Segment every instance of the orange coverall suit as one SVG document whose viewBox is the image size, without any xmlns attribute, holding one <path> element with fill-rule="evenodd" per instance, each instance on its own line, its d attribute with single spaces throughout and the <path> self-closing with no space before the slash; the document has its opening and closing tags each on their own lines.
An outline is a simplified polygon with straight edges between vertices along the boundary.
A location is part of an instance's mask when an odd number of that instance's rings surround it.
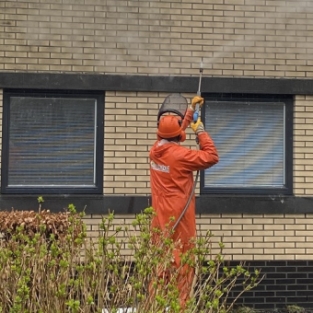
<svg viewBox="0 0 313 313">
<path fill-rule="evenodd" d="M 165 230 L 167 225 L 170 223 L 170 218 L 174 217 L 177 220 L 185 207 L 192 191 L 194 182 L 193 177 L 193 171 L 203 170 L 212 166 L 218 162 L 218 154 L 213 141 L 205 131 L 198 134 L 200 150 L 192 150 L 182 146 L 175 142 L 163 140 L 157 141 L 150 150 L 150 176 L 152 200 L 152 206 L 156 213 L 152 221 L 151 227 Z M 190 293 L 194 276 L 194 270 L 189 267 L 180 267 L 180 255 L 192 247 L 190 240 L 196 237 L 195 206 L 195 196 L 193 196 L 189 206 L 174 232 L 173 239 L 175 241 L 180 240 L 182 244 L 180 251 L 175 252 L 173 257 L 174 261 L 173 267 L 180 268 L 177 280 L 177 284 L 180 294 L 180 303 L 183 308 Z M 193 110 L 188 109 L 182 128 L 185 129 L 192 119 Z"/>
</svg>

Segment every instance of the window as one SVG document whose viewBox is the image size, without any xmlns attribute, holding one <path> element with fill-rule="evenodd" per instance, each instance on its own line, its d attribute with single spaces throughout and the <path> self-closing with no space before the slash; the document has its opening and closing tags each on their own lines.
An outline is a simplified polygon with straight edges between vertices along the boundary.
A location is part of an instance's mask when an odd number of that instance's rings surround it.
<svg viewBox="0 0 313 313">
<path fill-rule="evenodd" d="M 2 193 L 102 193 L 103 169 L 103 117 L 104 95 L 100 93 L 90 93 L 68 92 L 64 93 L 50 92 L 36 92 L 4 91 L 2 161 Z"/>
<path fill-rule="evenodd" d="M 203 171 L 201 178 L 201 193 L 275 194 L 292 194 L 292 188 L 292 102 L 292 97 L 275 97 L 235 95 L 207 95 L 203 112 L 205 127 L 213 138 L 219 153 L 220 159 L 218 164 L 207 170 Z"/>
</svg>

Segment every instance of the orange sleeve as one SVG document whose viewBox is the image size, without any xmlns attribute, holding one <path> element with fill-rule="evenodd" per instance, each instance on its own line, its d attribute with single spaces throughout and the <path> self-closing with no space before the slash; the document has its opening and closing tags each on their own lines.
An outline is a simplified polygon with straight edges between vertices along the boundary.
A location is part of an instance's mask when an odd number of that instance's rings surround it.
<svg viewBox="0 0 313 313">
<path fill-rule="evenodd" d="M 182 129 L 185 130 L 193 119 L 193 115 L 194 111 L 192 109 L 188 108 L 183 121 L 182 125 Z"/>
<path fill-rule="evenodd" d="M 192 171 L 201 170 L 208 168 L 218 163 L 219 159 L 218 153 L 214 143 L 212 139 L 207 132 L 203 132 L 198 135 L 199 140 L 200 150 L 186 149 L 184 154 L 179 161 L 183 168 L 188 171 Z"/>
</svg>

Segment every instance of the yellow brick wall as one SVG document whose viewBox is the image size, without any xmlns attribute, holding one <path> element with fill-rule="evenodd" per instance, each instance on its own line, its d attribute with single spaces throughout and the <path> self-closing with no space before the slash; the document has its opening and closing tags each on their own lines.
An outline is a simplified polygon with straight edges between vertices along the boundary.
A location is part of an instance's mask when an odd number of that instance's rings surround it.
<svg viewBox="0 0 313 313">
<path fill-rule="evenodd" d="M 107 162 L 105 156 L 104 185 L 104 192 L 125 195 L 129 194 L 146 195 L 150 193 L 149 182 L 148 150 L 155 140 L 156 118 L 159 107 L 167 95 L 162 93 L 146 93 L 110 92 L 106 94 L 105 125 L 105 155 L 110 155 L 112 162 Z M 197 216 L 198 235 L 204 234 L 207 230 L 211 230 L 214 235 L 213 241 L 217 249 L 217 242 L 222 239 L 225 244 L 224 252 L 228 259 L 239 260 L 287 260 L 313 259 L 313 228 L 312 215 L 307 214 L 291 215 L 286 214 L 274 215 L 201 214 Z M 311 123 L 313 108 L 313 96 L 296 96 L 294 104 L 294 192 L 296 196 L 313 195 L 313 186 L 311 178 L 312 161 L 311 154 L 312 129 Z M 129 216 L 117 216 L 115 221 L 117 225 L 130 225 L 135 217 Z M 188 130 L 188 141 L 182 144 L 195 149 L 192 133 Z M 91 234 L 99 221 L 94 218 L 89 229 Z M 184 95 L 190 102 L 191 94 Z M 199 185 L 195 193 L 199 195 Z M 208 214 L 211 209 L 208 202 Z M 129 252 L 126 245 L 125 253 Z"/>
<path fill-rule="evenodd" d="M 162 93 L 118 92 L 107 92 L 105 100 L 105 121 L 104 194 L 115 194 L 119 196 L 130 195 L 149 195 L 149 176 L 148 155 L 149 147 L 155 141 L 156 121 L 157 113 L 160 105 L 168 94 Z M 225 247 L 224 253 L 228 259 L 239 260 L 290 260 L 313 259 L 313 214 L 250 215 L 246 214 L 197 214 L 197 227 L 199 236 L 209 230 L 214 233 L 213 241 L 216 248 L 218 241 L 223 240 Z M 294 192 L 296 196 L 312 195 L 311 168 L 312 161 L 310 156 L 312 137 L 310 117 L 313 106 L 313 96 L 295 96 L 294 137 Z M 100 215 L 88 215 L 85 219 L 90 237 L 97 237 L 100 220 Z M 130 225 L 134 219 L 134 215 L 118 215 L 114 222 L 114 226 Z M 191 148 L 196 148 L 191 131 L 187 130 L 188 138 L 184 145 Z M 0 104 L 2 116 L 2 90 L 0 90 Z M 129 251 L 125 243 L 123 253 L 127 255 Z M 190 101 L 192 94 L 183 94 Z M 199 185 L 195 193 L 199 194 Z M 210 206 L 208 202 L 208 213 L 210 212 Z M 120 237 L 120 241 L 127 238 Z"/>
<path fill-rule="evenodd" d="M 171 75 L 198 75 L 199 62 L 203 59 L 206 76 L 264 77 L 279 78 L 313 78 L 312 53 L 313 44 L 312 29 L 313 2 L 293 0 L 223 0 L 147 1 L 127 0 L 65 0 L 60 2 L 40 0 L 26 1 L 6 0 L 0 2 L 0 72 L 23 72 L 101 73 L 110 74 Z M 120 195 L 149 195 L 148 158 L 148 148 L 155 140 L 156 114 L 166 95 L 162 93 L 118 92 L 107 92 L 105 110 L 104 193 Z M 218 240 L 223 236 L 229 258 L 238 259 L 272 260 L 287 259 L 312 259 L 312 215 L 238 215 L 206 215 L 197 216 L 198 233 L 211 229 Z M 294 138 L 294 193 L 298 196 L 309 196 L 313 194 L 312 157 L 312 96 L 297 96 L 295 101 Z M 90 236 L 96 236 L 99 217 L 91 215 L 85 218 Z M 134 216 L 118 215 L 116 224 L 130 224 Z M 190 131 L 186 146 L 195 147 Z M 0 90 L 1 116 L 2 121 L 2 90 Z"/>
<path fill-rule="evenodd" d="M 34 0 L 28 1 L 5 0 L 0 2 L 0 71 L 65 72 L 84 72 L 161 75 L 197 75 L 199 63 L 203 59 L 207 75 L 214 76 L 277 77 L 290 77 L 313 78 L 313 70 L 311 52 L 313 47 L 312 30 L 312 20 L 313 2 L 294 0 L 227 0 L 223 1 L 209 0 L 162 1 L 112 0 L 77 0 L 55 1 Z"/>
<path fill-rule="evenodd" d="M 313 196 L 313 122 L 313 96 L 295 96 L 294 115 L 294 175 L 294 193 L 298 196 Z"/>
<path fill-rule="evenodd" d="M 225 254 L 229 254 L 230 258 L 238 260 L 287 260 L 313 259 L 312 253 L 313 243 L 313 235 L 312 214 L 300 214 L 296 215 L 280 214 L 272 215 L 268 214 L 254 215 L 243 214 L 241 215 L 226 214 L 222 215 L 203 215 L 198 220 L 201 230 L 208 228 L 215 234 L 216 240 L 220 240 L 222 236 L 225 244 Z"/>
<path fill-rule="evenodd" d="M 222 241 L 226 245 L 223 254 L 227 260 L 313 260 L 313 214 L 257 214 L 253 215 L 245 214 L 203 214 L 197 216 L 197 231 L 198 237 L 205 234 L 207 230 L 211 230 L 214 236 L 212 239 L 212 253 L 218 253 L 218 242 Z M 98 215 L 90 215 L 85 217 L 89 236 L 96 240 L 101 217 Z M 114 227 L 123 226 L 130 226 L 135 216 L 127 215 L 117 215 L 114 220 Z M 122 254 L 129 255 L 130 251 L 127 246 L 128 238 L 123 232 L 118 236 L 119 242 L 124 242 Z"/>
<path fill-rule="evenodd" d="M 156 122 L 158 110 L 165 98 L 168 94 L 163 93 L 123 92 L 107 92 L 105 99 L 104 160 L 104 194 L 114 194 L 127 195 L 131 194 L 140 195 L 147 195 L 150 193 L 149 186 L 149 149 L 156 139 Z M 294 170 L 293 174 L 294 178 L 294 193 L 296 196 L 309 195 L 313 195 L 313 122 L 313 96 L 296 96 L 294 103 L 294 136 L 293 140 L 294 150 Z M 187 132 L 187 141 L 182 145 L 195 149 L 197 148 L 192 133 L 188 127 Z M 190 102 L 192 94 L 183 94 Z M 199 184 L 195 194 L 199 194 Z"/>
<path fill-rule="evenodd" d="M 104 155 L 104 194 L 127 195 L 150 195 L 149 172 L 149 150 L 157 138 L 156 134 L 157 126 L 157 118 L 158 110 L 168 94 L 163 93 L 131 92 L 107 92 L 105 97 Z M 192 148 L 197 149 L 195 138 L 189 127 L 187 130 L 187 139 L 184 143 L 185 146 Z M 183 94 L 190 103 L 192 95 Z"/>
</svg>

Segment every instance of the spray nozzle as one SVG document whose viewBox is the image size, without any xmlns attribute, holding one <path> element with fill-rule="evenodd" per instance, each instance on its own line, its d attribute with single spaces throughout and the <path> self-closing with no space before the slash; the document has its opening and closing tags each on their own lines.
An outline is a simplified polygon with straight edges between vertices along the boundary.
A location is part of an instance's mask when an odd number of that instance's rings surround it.
<svg viewBox="0 0 313 313">
<path fill-rule="evenodd" d="M 203 60 L 201 60 L 200 65 L 199 72 L 202 73 L 203 71 Z"/>
</svg>

